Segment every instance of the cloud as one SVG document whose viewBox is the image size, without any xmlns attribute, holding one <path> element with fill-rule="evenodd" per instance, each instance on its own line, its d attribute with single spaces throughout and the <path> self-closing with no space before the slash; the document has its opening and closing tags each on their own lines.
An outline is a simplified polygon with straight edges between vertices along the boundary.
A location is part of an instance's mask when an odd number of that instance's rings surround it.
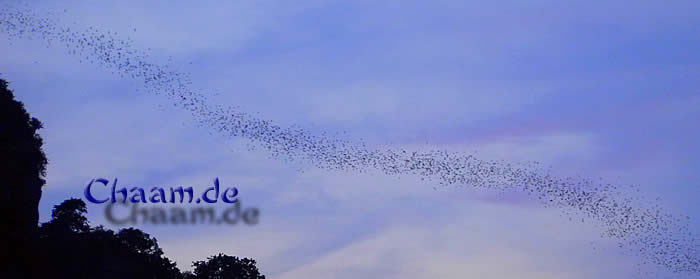
<svg viewBox="0 0 700 279">
<path fill-rule="evenodd" d="M 607 271 L 609 275 L 626 271 L 621 265 L 611 266 L 600 259 L 590 262 L 589 256 L 594 254 L 589 249 L 585 234 L 576 230 L 584 226 L 576 225 L 568 227 L 552 218 L 552 213 L 540 209 L 526 211 L 495 205 L 471 203 L 456 207 L 450 222 L 422 224 L 417 221 L 395 226 L 341 247 L 320 257 L 315 261 L 279 275 L 280 278 L 318 277 L 351 278 L 374 276 L 385 278 L 577 278 L 590 278 L 598 272 Z M 589 264 L 596 265 L 597 271 L 585 270 Z M 514 230 L 519 231 L 519 237 L 508 232 Z M 539 239 L 550 239 L 544 243 Z"/>
</svg>

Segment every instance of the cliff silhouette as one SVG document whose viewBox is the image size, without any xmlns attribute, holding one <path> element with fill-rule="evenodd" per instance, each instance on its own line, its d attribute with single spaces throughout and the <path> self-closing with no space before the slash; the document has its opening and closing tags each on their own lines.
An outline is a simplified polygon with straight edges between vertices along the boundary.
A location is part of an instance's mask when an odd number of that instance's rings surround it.
<svg viewBox="0 0 700 279">
<path fill-rule="evenodd" d="M 99 226 L 93 227 L 88 223 L 86 205 L 82 200 L 71 198 L 54 207 L 50 221 L 40 225 L 38 208 L 44 186 L 48 161 L 42 149 L 43 141 L 37 131 L 44 126 L 38 119 L 30 116 L 23 103 L 17 100 L 5 80 L 0 79 L 0 188 L 2 192 L 0 196 L 0 278 L 6 279 L 63 278 L 69 279 L 84 278 L 185 279 L 265 279 L 257 268 L 255 260 L 219 254 L 210 257 L 203 261 L 193 261 L 194 272 L 181 272 L 172 261 L 165 256 L 155 237 L 135 228 L 125 228 L 116 232 Z"/>
</svg>

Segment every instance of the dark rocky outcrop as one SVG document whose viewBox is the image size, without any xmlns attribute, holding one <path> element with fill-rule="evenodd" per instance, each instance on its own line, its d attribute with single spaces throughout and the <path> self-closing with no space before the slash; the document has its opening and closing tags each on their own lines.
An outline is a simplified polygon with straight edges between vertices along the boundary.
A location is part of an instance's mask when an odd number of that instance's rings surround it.
<svg viewBox="0 0 700 279">
<path fill-rule="evenodd" d="M 36 269 L 36 261 L 31 259 L 36 241 L 39 216 L 38 207 L 43 187 L 47 160 L 42 148 L 43 140 L 36 132 L 42 127 L 42 123 L 37 119 L 30 116 L 25 109 L 23 103 L 16 100 L 6 81 L 0 78 L 0 229 L 0 268 L 0 274 L 4 273 L 13 274 L 18 272 L 24 274 Z"/>
</svg>

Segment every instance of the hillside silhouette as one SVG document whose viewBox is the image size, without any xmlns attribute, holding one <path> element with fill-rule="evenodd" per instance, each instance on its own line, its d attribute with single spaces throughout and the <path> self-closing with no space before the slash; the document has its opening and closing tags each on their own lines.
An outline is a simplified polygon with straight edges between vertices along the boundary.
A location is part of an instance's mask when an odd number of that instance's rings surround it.
<svg viewBox="0 0 700 279">
<path fill-rule="evenodd" d="M 125 228 L 116 232 L 100 226 L 91 227 L 86 216 L 86 204 L 80 199 L 68 199 L 53 208 L 51 220 L 39 225 L 38 207 L 44 185 L 48 161 L 42 149 L 43 141 L 37 131 L 43 127 L 42 123 L 27 112 L 22 102 L 16 100 L 6 81 L 0 78 L 0 186 L 4 193 L 0 197 L 0 278 L 14 279 L 35 278 L 81 278 L 188 279 L 264 279 L 257 268 L 255 260 L 219 254 L 193 263 L 194 270 L 190 272 L 181 272 L 172 261 L 165 256 L 155 237 L 135 228 Z"/>
</svg>

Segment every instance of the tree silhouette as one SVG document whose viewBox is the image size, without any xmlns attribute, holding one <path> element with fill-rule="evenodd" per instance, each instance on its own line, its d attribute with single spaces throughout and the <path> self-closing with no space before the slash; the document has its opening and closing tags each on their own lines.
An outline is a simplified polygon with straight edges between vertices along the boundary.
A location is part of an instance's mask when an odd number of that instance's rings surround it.
<svg viewBox="0 0 700 279">
<path fill-rule="evenodd" d="M 248 258 L 239 259 L 238 257 L 225 255 L 220 253 L 220 254 L 210 257 L 205 261 L 197 261 L 193 263 L 194 268 L 194 279 L 263 279 L 266 277 L 260 274 L 256 265 L 256 261 Z"/>
<path fill-rule="evenodd" d="M 120 230 L 117 236 L 128 249 L 142 255 L 161 256 L 163 253 L 161 249 L 158 245 L 157 240 L 149 235 L 140 230 L 132 228 Z"/>
<path fill-rule="evenodd" d="M 74 233 L 87 232 L 90 228 L 87 219 L 84 215 L 87 213 L 86 205 L 81 199 L 69 199 L 54 207 L 52 214 L 52 220 L 42 225 L 40 229 L 45 229 L 54 230 L 53 234 L 61 232 L 66 233 L 72 232 Z"/>
<path fill-rule="evenodd" d="M 22 102 L 15 100 L 13 92 L 8 88 L 8 83 L 0 78 L 0 186 L 3 192 L 0 196 L 0 277 L 7 278 L 21 274 L 29 274 L 38 268 L 34 259 L 37 234 L 38 214 L 38 206 L 45 175 L 47 160 L 42 150 L 43 140 L 36 132 L 42 128 L 42 123 L 27 113 Z"/>
<path fill-rule="evenodd" d="M 182 273 L 182 279 L 194 279 L 195 277 L 195 276 L 192 272 L 188 271 L 186 271 Z"/>
<path fill-rule="evenodd" d="M 174 262 L 165 257 L 155 238 L 138 229 L 132 228 L 123 229 L 116 233 L 101 226 L 91 228 L 86 216 L 87 210 L 85 202 L 76 198 L 69 199 L 54 207 L 51 220 L 38 226 L 38 207 L 45 176 L 47 160 L 42 150 L 43 141 L 36 131 L 43 127 L 41 122 L 27 113 L 22 103 L 16 100 L 6 81 L 0 79 L 0 188 L 4 191 L 0 197 L 0 278 L 69 278 L 73 279 L 88 278 L 176 279 L 209 278 L 264 279 L 251 259 L 242 259 L 221 254 L 209 258 L 205 261 L 194 262 L 195 271 L 181 273 Z"/>
<path fill-rule="evenodd" d="M 155 238 L 140 230 L 133 228 L 122 229 L 117 234 L 110 230 L 105 230 L 102 226 L 90 228 L 87 219 L 84 215 L 88 212 L 85 204 L 81 199 L 69 199 L 54 207 L 53 218 L 48 222 L 41 225 L 40 232 L 40 243 L 43 248 L 44 278 L 110 278 L 177 279 L 182 277 L 174 262 L 165 257 Z M 70 257 L 62 256 L 68 253 Z"/>
</svg>

